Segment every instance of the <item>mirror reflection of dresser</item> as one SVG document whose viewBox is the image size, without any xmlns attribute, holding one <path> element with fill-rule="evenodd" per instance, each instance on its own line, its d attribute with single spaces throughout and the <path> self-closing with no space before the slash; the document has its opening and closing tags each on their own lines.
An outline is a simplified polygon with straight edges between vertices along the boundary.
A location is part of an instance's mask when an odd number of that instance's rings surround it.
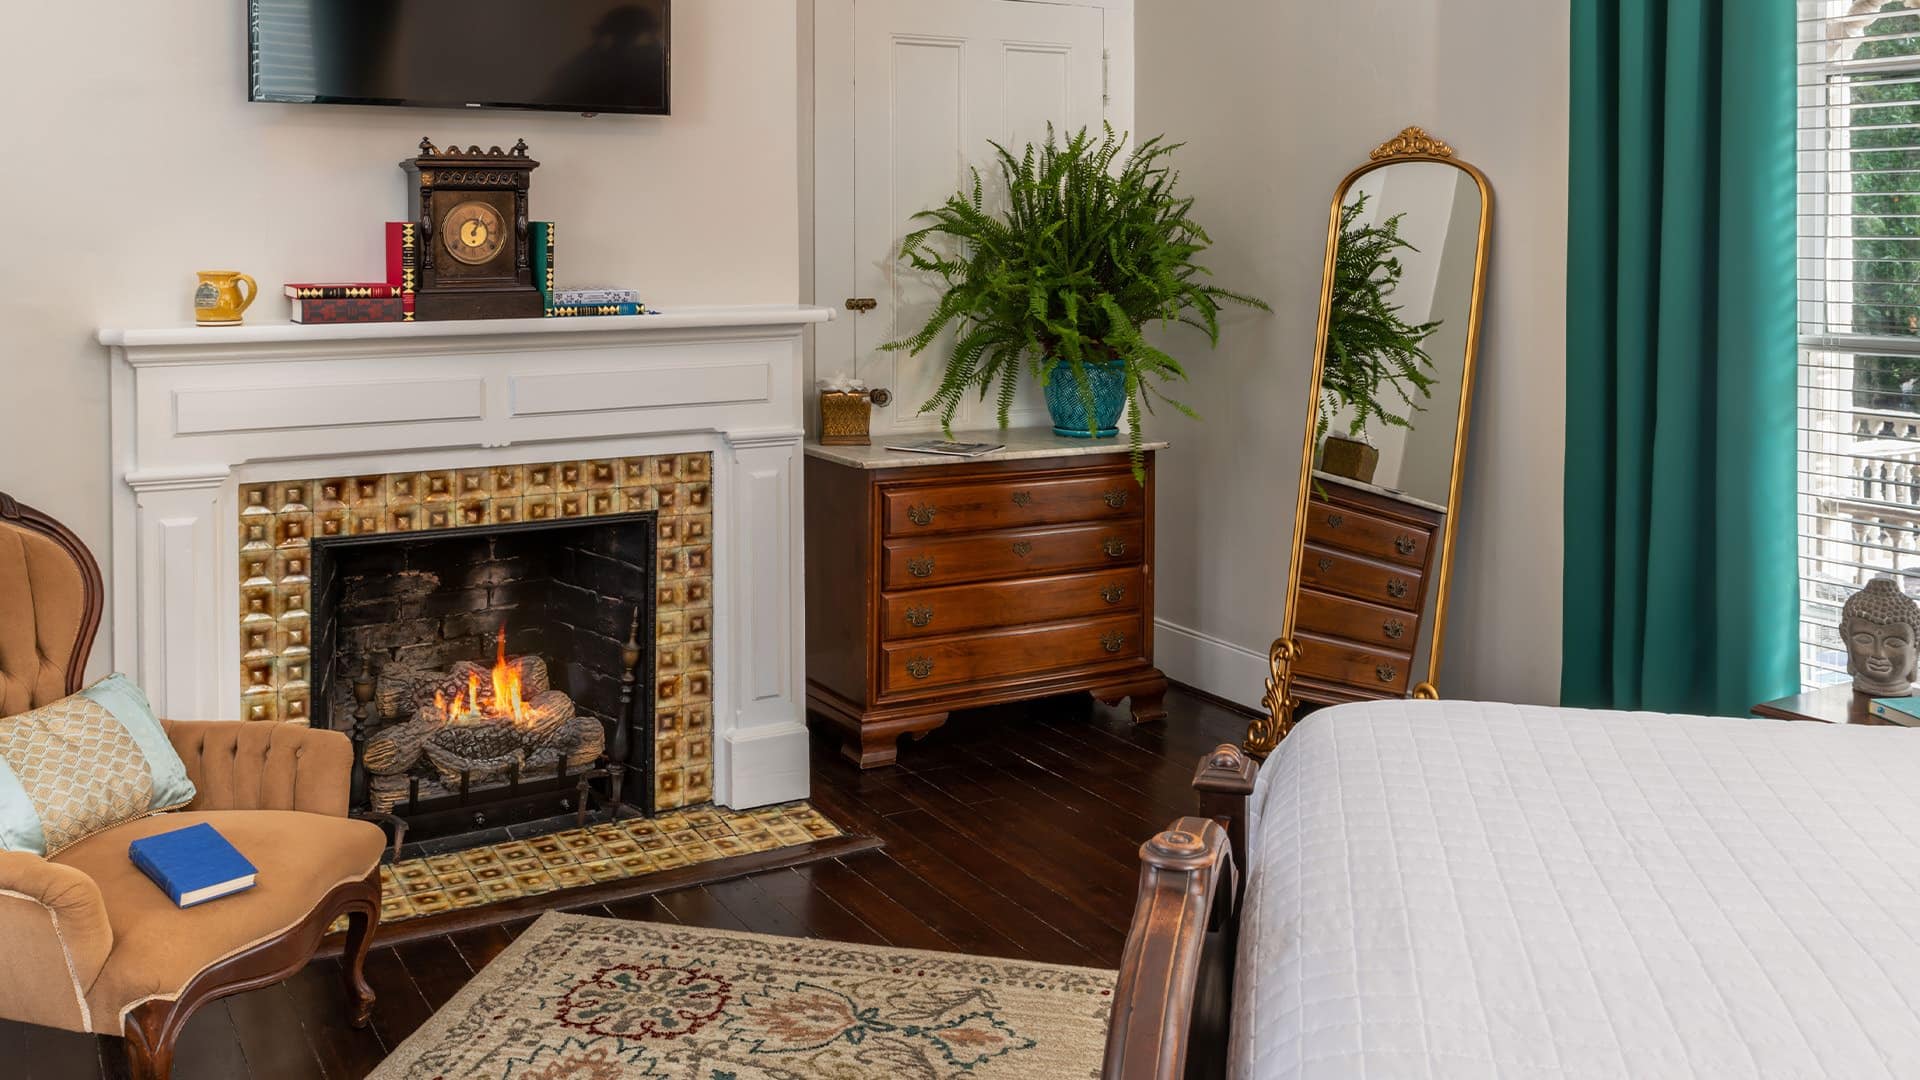
<svg viewBox="0 0 1920 1080">
<path fill-rule="evenodd" d="M 1305 393 L 1309 412 L 1299 467 L 1285 612 L 1270 651 L 1265 715 L 1251 724 L 1245 746 L 1258 757 L 1270 752 L 1308 709 L 1329 704 L 1400 697 L 1437 698 L 1455 537 L 1491 230 L 1492 196 L 1486 177 L 1420 128 L 1407 128 L 1341 181 L 1332 200 L 1313 362 Z"/>
</svg>

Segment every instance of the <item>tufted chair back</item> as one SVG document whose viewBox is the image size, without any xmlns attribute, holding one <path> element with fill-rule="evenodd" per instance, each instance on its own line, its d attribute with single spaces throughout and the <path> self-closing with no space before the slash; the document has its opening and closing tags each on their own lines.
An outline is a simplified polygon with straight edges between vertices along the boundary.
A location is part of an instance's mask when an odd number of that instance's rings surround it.
<svg viewBox="0 0 1920 1080">
<path fill-rule="evenodd" d="M 97 563 L 79 538 L 60 523 L 0 492 L 0 718 L 42 706 L 81 689 L 84 670 L 101 615 L 105 591 Z"/>
</svg>

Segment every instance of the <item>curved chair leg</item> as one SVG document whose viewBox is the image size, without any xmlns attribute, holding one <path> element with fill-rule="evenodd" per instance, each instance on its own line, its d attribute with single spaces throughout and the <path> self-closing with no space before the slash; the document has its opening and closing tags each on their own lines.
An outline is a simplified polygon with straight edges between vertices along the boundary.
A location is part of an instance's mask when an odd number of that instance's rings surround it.
<svg viewBox="0 0 1920 1080">
<path fill-rule="evenodd" d="M 376 885 L 375 900 L 369 910 L 354 910 L 347 913 L 348 924 L 341 961 L 343 979 L 349 1002 L 349 1023 L 356 1029 L 365 1028 L 369 1023 L 376 995 L 364 975 L 364 964 L 378 920 L 378 894 Z"/>
<path fill-rule="evenodd" d="M 340 885 L 325 896 L 304 921 L 279 936 L 210 966 L 185 987 L 174 1000 L 150 999 L 130 1009 L 123 1026 L 132 1080 L 170 1080 L 175 1042 L 194 1012 L 207 1002 L 279 982 L 305 967 L 333 921 L 343 915 L 349 917 L 344 963 L 353 1027 L 363 1027 L 369 1021 L 374 995 L 362 972 L 363 962 L 378 921 L 380 886 L 377 868 L 364 879 Z"/>
<path fill-rule="evenodd" d="M 186 1017 L 178 1015 L 175 1001 L 152 1000 L 136 1007 L 126 1017 L 123 1027 L 130 1073 L 134 1080 L 168 1080 L 172 1074 L 174 1044 L 180 1029 L 184 1027 Z"/>
</svg>

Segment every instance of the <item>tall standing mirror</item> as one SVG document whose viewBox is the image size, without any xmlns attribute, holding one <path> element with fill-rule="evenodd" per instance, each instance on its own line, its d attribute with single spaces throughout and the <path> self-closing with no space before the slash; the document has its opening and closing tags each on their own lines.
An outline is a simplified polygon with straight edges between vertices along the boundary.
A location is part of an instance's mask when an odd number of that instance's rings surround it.
<svg viewBox="0 0 1920 1080">
<path fill-rule="evenodd" d="M 1246 749 L 1259 756 L 1272 750 L 1306 708 L 1343 702 L 1404 697 L 1436 697 L 1491 227 L 1492 195 L 1485 175 L 1419 128 L 1410 127 L 1375 151 L 1340 183 L 1333 197 L 1291 546 L 1287 596 L 1281 631 L 1271 647 L 1265 716 L 1251 724 Z"/>
</svg>

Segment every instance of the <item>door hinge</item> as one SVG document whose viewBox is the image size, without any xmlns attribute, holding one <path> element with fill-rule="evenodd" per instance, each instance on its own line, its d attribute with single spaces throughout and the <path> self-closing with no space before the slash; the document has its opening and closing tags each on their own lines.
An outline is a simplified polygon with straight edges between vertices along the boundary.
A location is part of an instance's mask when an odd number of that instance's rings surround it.
<svg viewBox="0 0 1920 1080">
<path fill-rule="evenodd" d="M 1111 106 L 1110 80 L 1111 56 L 1110 50 L 1102 49 L 1102 99 L 1103 107 Z"/>
</svg>

